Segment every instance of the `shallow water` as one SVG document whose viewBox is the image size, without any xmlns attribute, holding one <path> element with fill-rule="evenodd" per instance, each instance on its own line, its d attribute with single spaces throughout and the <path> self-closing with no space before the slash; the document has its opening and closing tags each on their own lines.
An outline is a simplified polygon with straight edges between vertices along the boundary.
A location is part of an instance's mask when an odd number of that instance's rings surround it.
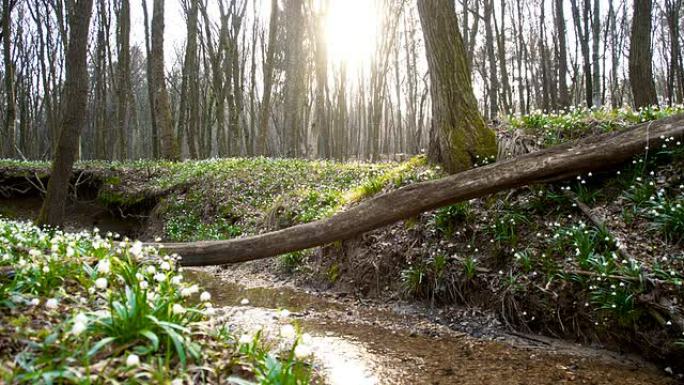
<svg viewBox="0 0 684 385">
<path fill-rule="evenodd" d="M 569 383 L 590 384 L 670 384 L 675 382 L 657 368 L 633 358 L 540 337 L 527 341 L 513 338 L 504 338 L 500 341 L 479 339 L 429 323 L 417 316 L 395 311 L 362 306 L 287 287 L 251 287 L 222 279 L 205 271 L 193 269 L 185 271 L 188 278 L 197 281 L 212 293 L 214 303 L 219 309 L 216 321 L 226 323 L 238 330 L 250 332 L 260 329 L 266 334 L 276 335 L 281 325 L 290 321 L 300 326 L 302 331 L 312 335 L 311 345 L 316 366 L 324 376 L 327 384 L 349 384 L 370 385 L 393 384 L 549 384 Z M 279 309 L 288 309 L 291 313 L 287 320 L 279 317 Z M 244 298 L 250 302 L 246 305 L 240 305 Z"/>
</svg>

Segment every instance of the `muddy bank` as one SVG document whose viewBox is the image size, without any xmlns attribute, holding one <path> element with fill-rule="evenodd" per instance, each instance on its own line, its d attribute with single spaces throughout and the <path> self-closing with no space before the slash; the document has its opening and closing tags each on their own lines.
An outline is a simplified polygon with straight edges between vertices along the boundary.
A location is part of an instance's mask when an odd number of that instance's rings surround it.
<svg viewBox="0 0 684 385">
<path fill-rule="evenodd" d="M 64 226 L 65 231 L 76 231 L 97 228 L 103 233 L 109 232 L 133 239 L 151 240 L 159 233 L 160 221 L 156 214 L 156 210 L 163 198 L 176 189 L 182 189 L 183 185 L 164 188 L 146 187 L 143 182 L 145 178 L 144 172 L 124 170 L 111 170 L 104 167 L 84 168 L 75 168 L 70 181 L 68 198 L 65 209 L 66 214 Z M 38 216 L 49 180 L 49 170 L 45 167 L 37 167 L 16 168 L 0 167 L 0 215 L 6 218 L 17 220 L 33 220 Z"/>
<path fill-rule="evenodd" d="M 187 277 L 199 281 L 212 292 L 216 307 L 220 305 L 215 322 L 226 323 L 236 329 L 249 332 L 259 329 L 275 334 L 282 324 L 290 322 L 300 325 L 302 332 L 311 334 L 311 343 L 317 367 L 325 376 L 328 384 L 545 384 L 573 383 L 588 384 L 675 384 L 674 380 L 655 367 L 636 358 L 541 337 L 509 335 L 494 327 L 486 333 L 487 338 L 477 338 L 428 321 L 420 308 L 404 304 L 382 305 L 363 303 L 352 296 L 311 291 L 307 292 L 282 283 L 269 287 L 258 286 L 259 281 L 245 275 L 236 279 L 236 274 L 222 274 L 216 269 L 186 269 Z M 287 309 L 291 312 L 287 318 L 283 318 L 280 309 Z"/>
</svg>

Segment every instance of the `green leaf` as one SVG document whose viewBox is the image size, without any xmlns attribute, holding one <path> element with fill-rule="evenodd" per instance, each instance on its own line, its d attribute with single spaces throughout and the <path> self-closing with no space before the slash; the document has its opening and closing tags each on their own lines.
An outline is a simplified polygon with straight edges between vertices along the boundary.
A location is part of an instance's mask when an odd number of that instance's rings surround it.
<svg viewBox="0 0 684 385">
<path fill-rule="evenodd" d="M 105 346 L 111 343 L 117 339 L 118 338 L 112 337 L 107 337 L 99 341 L 88 351 L 87 356 L 88 358 L 92 358 L 95 354 Z"/>
<path fill-rule="evenodd" d="M 153 350 L 156 351 L 159 349 L 159 345 L 160 345 L 159 339 L 157 335 L 151 331 L 146 329 L 147 330 L 143 330 L 139 333 L 148 339 L 152 342 Z"/>
</svg>

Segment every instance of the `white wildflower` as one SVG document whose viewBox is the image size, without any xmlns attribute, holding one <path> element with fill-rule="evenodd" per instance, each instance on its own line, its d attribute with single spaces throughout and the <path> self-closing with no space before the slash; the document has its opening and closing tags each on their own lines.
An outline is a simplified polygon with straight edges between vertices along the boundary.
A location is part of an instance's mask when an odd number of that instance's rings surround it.
<svg viewBox="0 0 684 385">
<path fill-rule="evenodd" d="M 211 295 L 209 292 L 205 291 L 201 293 L 200 297 L 200 301 L 205 302 L 209 301 L 211 299 Z"/>
<path fill-rule="evenodd" d="M 239 339 L 239 343 L 242 344 L 247 344 L 251 343 L 253 338 L 251 335 L 247 334 L 243 334 Z"/>
<path fill-rule="evenodd" d="M 110 259 L 103 259 L 98 263 L 97 267 L 97 271 L 100 273 L 105 274 L 105 275 L 110 273 L 111 269 L 111 264 L 109 260 Z"/>
<path fill-rule="evenodd" d="M 142 254 L 143 245 L 142 244 L 140 241 L 135 241 L 132 245 L 129 250 L 130 253 L 137 258 L 141 256 Z"/>
<path fill-rule="evenodd" d="M 96 279 L 95 284 L 96 288 L 102 290 L 106 289 L 108 285 L 108 282 L 106 278 L 101 278 L 103 277 Z"/>
<path fill-rule="evenodd" d="M 296 337 L 296 331 L 293 325 L 289 324 L 285 324 L 287 325 L 283 325 L 280 329 L 280 336 L 287 339 L 292 339 Z"/>
<path fill-rule="evenodd" d="M 129 354 L 126 360 L 126 365 L 129 366 L 138 366 L 140 363 L 140 359 L 138 355 L 134 354 Z"/>
<path fill-rule="evenodd" d="M 54 298 L 53 298 L 46 300 L 46 304 L 45 306 L 49 309 L 56 309 L 58 306 L 58 300 Z"/>
</svg>

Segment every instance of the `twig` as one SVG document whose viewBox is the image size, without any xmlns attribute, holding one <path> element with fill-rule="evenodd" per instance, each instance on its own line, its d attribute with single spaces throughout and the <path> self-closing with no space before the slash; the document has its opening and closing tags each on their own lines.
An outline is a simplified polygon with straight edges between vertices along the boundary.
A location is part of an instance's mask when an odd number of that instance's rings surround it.
<svg viewBox="0 0 684 385">
<path fill-rule="evenodd" d="M 590 219 L 593 224 L 607 232 L 612 238 L 618 240 L 617 247 L 617 252 L 623 259 L 628 260 L 635 260 L 635 258 L 624 248 L 623 243 L 619 241 L 619 238 L 614 235 L 605 224 L 603 220 L 594 214 L 592 212 L 590 207 L 584 203 L 579 200 L 575 193 L 569 190 L 563 190 L 563 194 L 573 201 L 586 217 Z"/>
</svg>

